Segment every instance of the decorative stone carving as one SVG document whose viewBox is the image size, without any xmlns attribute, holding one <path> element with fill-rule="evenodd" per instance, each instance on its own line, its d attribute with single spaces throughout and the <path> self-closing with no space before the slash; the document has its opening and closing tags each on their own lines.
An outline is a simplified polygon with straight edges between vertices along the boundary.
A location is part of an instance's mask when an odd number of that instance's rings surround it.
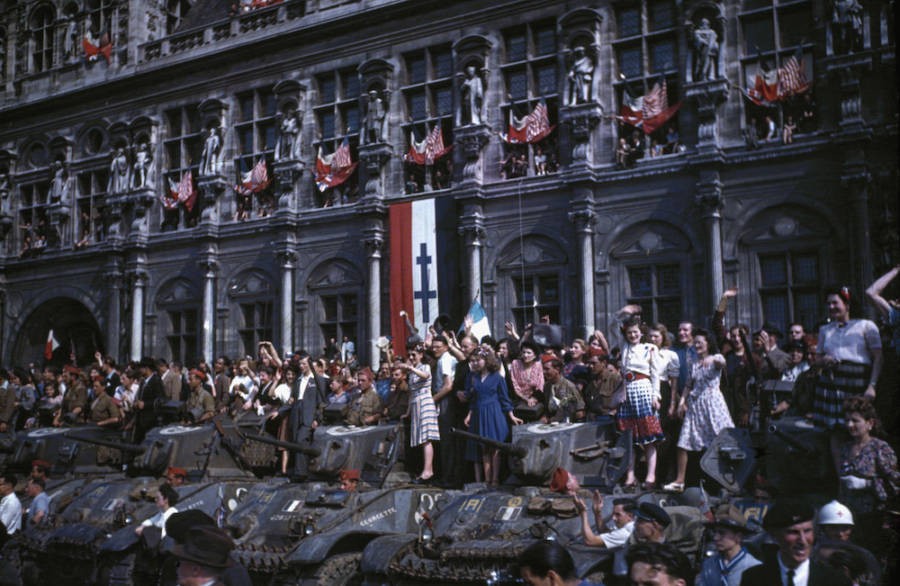
<svg viewBox="0 0 900 586">
<path fill-rule="evenodd" d="M 364 192 L 364 197 L 383 197 L 383 170 L 385 165 L 390 159 L 392 152 L 389 145 L 382 143 L 375 143 L 373 144 L 360 145 L 359 152 L 360 161 L 365 173 L 366 178 Z"/>
<path fill-rule="evenodd" d="M 697 147 L 698 151 L 713 150 L 719 148 L 719 139 L 717 114 L 719 106 L 727 99 L 730 87 L 727 80 L 722 79 L 711 81 L 703 81 L 685 85 L 685 95 L 688 100 L 694 101 L 697 106 L 698 130 L 698 138 Z"/>
<path fill-rule="evenodd" d="M 456 42 L 453 47 L 454 59 L 459 68 L 456 74 L 460 81 L 457 85 L 458 96 L 455 117 L 455 127 L 478 126 L 484 124 L 484 102 L 487 89 L 488 59 L 492 43 L 483 36 L 473 35 L 464 38 Z"/>
<path fill-rule="evenodd" d="M 482 125 L 474 126 L 470 125 L 455 129 L 455 140 L 458 147 L 456 156 L 457 166 L 462 168 L 461 180 L 464 182 L 468 181 L 481 182 L 483 178 L 483 167 L 482 154 L 484 147 L 489 143 L 491 132 L 489 128 Z"/>
</svg>

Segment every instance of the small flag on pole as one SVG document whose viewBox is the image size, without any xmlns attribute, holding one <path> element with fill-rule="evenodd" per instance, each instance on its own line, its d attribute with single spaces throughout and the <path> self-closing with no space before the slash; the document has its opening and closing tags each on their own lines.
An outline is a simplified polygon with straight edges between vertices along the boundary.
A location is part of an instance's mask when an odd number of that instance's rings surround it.
<svg viewBox="0 0 900 586">
<path fill-rule="evenodd" d="M 491 332 L 490 325 L 487 316 L 483 307 L 476 299 L 472 304 L 466 316 L 466 320 L 471 322 L 470 334 L 480 341 L 486 336 L 490 336 Z M 462 331 L 465 327 L 465 321 L 461 329 Z"/>
<path fill-rule="evenodd" d="M 46 360 L 51 360 L 55 351 L 60 345 L 54 334 L 53 329 L 50 329 L 48 333 L 48 337 L 45 345 L 44 356 Z"/>
</svg>

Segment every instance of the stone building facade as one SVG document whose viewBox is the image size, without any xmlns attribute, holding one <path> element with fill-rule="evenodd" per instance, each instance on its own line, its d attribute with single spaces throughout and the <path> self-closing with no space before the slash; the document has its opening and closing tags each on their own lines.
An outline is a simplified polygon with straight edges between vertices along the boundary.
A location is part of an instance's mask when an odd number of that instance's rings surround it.
<svg viewBox="0 0 900 586">
<path fill-rule="evenodd" d="M 279 349 L 321 349 L 328 337 L 355 339 L 367 360 L 377 337 L 389 332 L 391 205 L 432 198 L 441 204 L 438 234 L 446 253 L 432 268 L 442 271 L 441 310 L 459 320 L 474 297 L 479 297 L 497 333 L 508 319 L 521 326 L 547 314 L 571 337 L 610 327 L 616 309 L 629 302 L 642 304 L 647 320 L 704 322 L 725 286 L 739 287 L 731 321 L 816 324 L 825 316 L 822 288 L 829 281 L 848 281 L 860 294 L 875 272 L 897 262 L 897 97 L 893 3 L 879 0 L 597 0 L 577 1 L 287 0 L 282 2 L 194 0 L 6 0 L 0 12 L 0 356 L 6 365 L 41 361 L 49 329 L 83 363 L 98 349 L 124 360 L 152 354 L 191 363 L 204 356 L 254 354 L 258 340 L 273 339 Z M 346 144 L 357 167 L 342 185 L 317 187 L 317 163 Z M 508 144 L 506 137 L 544 106 L 552 132 L 535 144 Z M 438 128 L 449 153 L 424 166 L 408 162 L 406 155 Z M 649 135 L 622 108 L 643 97 L 642 115 L 671 114 Z"/>
</svg>

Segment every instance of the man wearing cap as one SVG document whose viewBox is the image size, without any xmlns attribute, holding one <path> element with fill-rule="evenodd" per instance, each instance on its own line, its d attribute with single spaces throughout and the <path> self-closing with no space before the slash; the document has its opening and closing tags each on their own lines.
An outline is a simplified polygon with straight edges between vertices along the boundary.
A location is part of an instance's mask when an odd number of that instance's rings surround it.
<svg viewBox="0 0 900 586">
<path fill-rule="evenodd" d="M 30 477 L 34 479 L 42 479 L 45 483 L 48 479 L 49 472 L 52 467 L 51 463 L 44 460 L 34 460 L 32 463 L 32 469 Z"/>
<path fill-rule="evenodd" d="M 649 543 L 653 542 L 658 543 L 665 541 L 665 530 L 671 523 L 671 518 L 667 512 L 660 506 L 650 502 L 644 502 L 639 505 L 636 513 L 634 530 L 628 543 Z"/>
<path fill-rule="evenodd" d="M 54 420 L 54 426 L 59 427 L 64 422 L 74 422 L 78 419 L 83 417 L 83 413 L 88 404 L 88 397 L 87 390 L 80 378 L 81 371 L 76 367 L 70 365 L 66 365 L 63 370 L 62 379 L 66 384 L 67 388 L 63 396 L 61 409 Z"/>
<path fill-rule="evenodd" d="M 769 510 L 764 519 L 764 527 L 777 543 L 777 550 L 771 555 L 766 555 L 762 564 L 748 569 L 742 575 L 741 586 L 828 586 L 849 585 L 849 580 L 825 566 L 811 559 L 815 539 L 813 522 L 814 511 L 811 505 L 804 501 L 787 502 L 782 500 L 775 503 Z"/>
<path fill-rule="evenodd" d="M 544 377 L 544 386 L 543 391 L 547 401 L 550 421 L 560 422 L 565 420 L 580 421 L 584 420 L 585 405 L 580 392 L 574 383 L 562 376 L 563 364 L 559 358 L 551 355 L 551 358 L 542 362 Z"/>
<path fill-rule="evenodd" d="M 189 529 L 183 542 L 174 546 L 172 552 L 173 556 L 178 559 L 177 576 L 179 586 L 224 586 L 223 576 L 225 571 L 231 564 L 230 554 L 234 547 L 234 543 L 230 537 L 217 527 L 205 525 Z"/>
<path fill-rule="evenodd" d="M 696 584 L 700 586 L 740 586 L 742 572 L 748 569 L 763 563 L 749 553 L 743 546 L 744 537 L 753 532 L 748 528 L 746 520 L 739 510 L 730 505 L 723 505 L 716 514 L 715 519 L 711 524 L 716 554 L 704 560 Z"/>
<path fill-rule="evenodd" d="M 613 511 L 609 520 L 602 519 L 603 498 L 598 489 L 593 491 L 592 507 L 597 528 L 605 527 L 610 530 L 598 535 L 594 533 L 591 527 L 585 503 L 577 495 L 573 497 L 576 504 L 576 509 L 581 517 L 582 532 L 585 544 L 591 546 L 611 548 L 624 545 L 630 537 L 634 529 L 635 507 L 634 501 L 630 499 L 615 499 L 613 503 Z"/>
<path fill-rule="evenodd" d="M 184 468 L 176 467 L 168 467 L 165 478 L 167 482 L 172 488 L 182 486 L 185 484 L 187 476 L 187 472 Z"/>
<path fill-rule="evenodd" d="M 188 398 L 185 404 L 186 411 L 192 416 L 194 423 L 200 424 L 212 419 L 215 415 L 215 400 L 211 394 L 203 388 L 203 382 L 205 379 L 205 373 L 196 369 L 190 371 L 188 379 L 188 384 L 190 391 Z"/>
</svg>

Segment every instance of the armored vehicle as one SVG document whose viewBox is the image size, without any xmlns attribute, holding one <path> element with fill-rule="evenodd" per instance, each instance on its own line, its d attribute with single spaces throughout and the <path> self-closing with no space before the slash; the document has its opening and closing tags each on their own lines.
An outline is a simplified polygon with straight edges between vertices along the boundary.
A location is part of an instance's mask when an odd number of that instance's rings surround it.
<svg viewBox="0 0 900 586">
<path fill-rule="evenodd" d="M 510 443 L 495 442 L 464 432 L 455 432 L 460 436 L 498 448 L 508 455 L 510 476 L 502 488 L 490 488 L 484 485 L 471 485 L 450 500 L 433 515 L 423 518 L 417 532 L 379 537 L 371 542 L 363 552 L 360 567 L 367 579 L 375 583 L 410 584 L 434 583 L 482 584 L 500 579 L 521 552 L 536 539 L 554 538 L 567 545 L 574 555 L 582 575 L 590 575 L 607 561 L 608 555 L 594 547 L 590 552 L 576 544 L 580 535 L 580 523 L 572 496 L 549 490 L 548 485 L 557 469 L 562 468 L 577 479 L 581 486 L 610 494 L 625 473 L 632 450 L 631 435 L 627 433 L 617 437 L 611 424 L 589 423 L 536 423 L 514 426 Z M 584 490 L 581 495 L 590 500 L 590 494 Z M 612 509 L 611 498 L 605 507 Z"/>
</svg>

